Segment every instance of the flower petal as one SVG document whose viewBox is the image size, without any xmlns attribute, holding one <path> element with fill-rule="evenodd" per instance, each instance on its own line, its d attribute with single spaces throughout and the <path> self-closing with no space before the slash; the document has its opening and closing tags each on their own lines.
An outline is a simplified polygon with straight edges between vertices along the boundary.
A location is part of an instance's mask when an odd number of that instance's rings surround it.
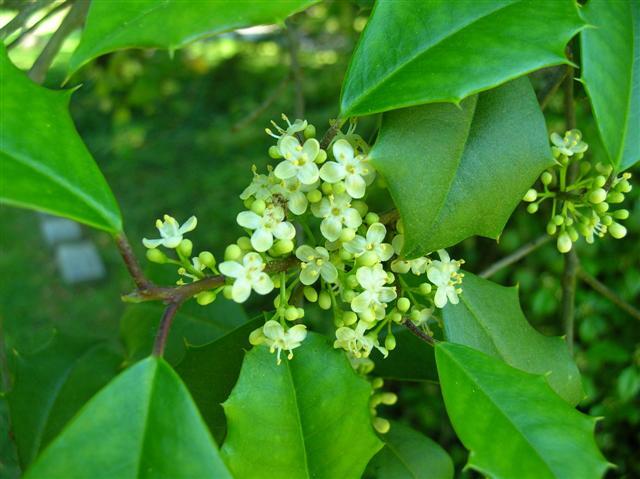
<svg viewBox="0 0 640 479">
<path fill-rule="evenodd" d="M 251 292 L 251 285 L 246 278 L 238 278 L 234 283 L 232 289 L 232 298 L 235 302 L 240 303 L 245 302 L 248 298 Z"/>
<path fill-rule="evenodd" d="M 346 176 L 345 184 L 347 193 L 354 198 L 361 198 L 364 196 L 366 188 L 366 183 L 364 179 L 360 175 L 356 174 L 351 174 Z"/>
<path fill-rule="evenodd" d="M 296 232 L 295 227 L 289 222 L 282 222 L 278 224 L 273 233 L 276 238 L 281 239 L 294 239 Z"/>
<path fill-rule="evenodd" d="M 297 248 L 295 253 L 296 257 L 302 261 L 307 262 L 315 259 L 316 255 L 316 250 L 312 247 L 308 245 L 302 245 Z"/>
<path fill-rule="evenodd" d="M 264 334 L 269 340 L 275 341 L 284 337 L 284 329 L 281 324 L 274 320 L 268 320 L 263 327 Z"/>
<path fill-rule="evenodd" d="M 184 234 L 189 232 L 195 229 L 197 225 L 197 219 L 195 216 L 191 216 L 179 229 L 178 231 L 180 234 Z"/>
<path fill-rule="evenodd" d="M 252 283 L 252 287 L 258 294 L 263 295 L 270 293 L 274 288 L 274 284 L 270 277 L 265 273 L 260 273 L 257 277 Z"/>
<path fill-rule="evenodd" d="M 156 248 L 163 243 L 163 239 L 151 239 L 143 238 L 142 242 L 145 247 L 151 249 Z"/>
<path fill-rule="evenodd" d="M 350 228 L 358 228 L 362 223 L 362 219 L 360 215 L 356 209 L 352 208 L 348 208 L 343 212 L 345 224 Z"/>
<path fill-rule="evenodd" d="M 319 172 L 320 178 L 325 181 L 331 183 L 335 183 L 343 179 L 346 175 L 346 171 L 343 165 L 335 162 L 329 161 L 324 164 L 321 168 Z"/>
<path fill-rule="evenodd" d="M 301 269 L 300 277 L 300 281 L 305 285 L 311 285 L 316 282 L 319 277 L 318 270 L 315 264 L 311 264 Z"/>
<path fill-rule="evenodd" d="M 335 283 L 337 279 L 338 275 L 337 268 L 333 263 L 328 262 L 324 263 L 320 269 L 320 273 L 323 279 L 327 282 L 331 283 Z"/>
<path fill-rule="evenodd" d="M 339 139 L 334 143 L 333 148 L 333 153 L 335 158 L 341 163 L 351 159 L 354 157 L 354 152 L 353 148 L 348 141 L 343 139 Z"/>
<path fill-rule="evenodd" d="M 381 223 L 373 223 L 369 228 L 366 234 L 367 242 L 377 244 L 383 242 L 386 235 L 386 227 Z"/>
<path fill-rule="evenodd" d="M 235 261 L 225 261 L 219 265 L 219 271 L 225 276 L 233 278 L 239 278 L 244 272 L 244 267 L 239 263 Z"/>
<path fill-rule="evenodd" d="M 297 176 L 301 183 L 307 185 L 315 183 L 319 177 L 319 172 L 318 167 L 315 163 L 311 162 L 307 162 L 299 168 L 297 172 Z"/>
<path fill-rule="evenodd" d="M 308 205 L 308 201 L 306 195 L 300 191 L 296 191 L 290 195 L 287 205 L 289 210 L 296 215 L 302 215 L 306 210 Z"/>
<path fill-rule="evenodd" d="M 336 241 L 339 237 L 342 230 L 342 224 L 339 218 L 333 216 L 329 216 L 323 220 L 320 226 L 320 229 L 324 237 L 330 241 Z"/>
<path fill-rule="evenodd" d="M 236 222 L 242 227 L 254 230 L 260 226 L 262 218 L 253 211 L 244 211 L 237 214 Z"/>
<path fill-rule="evenodd" d="M 364 253 L 367 245 L 367 242 L 364 237 L 357 235 L 350 241 L 344 244 L 343 246 L 346 251 L 355 255 L 360 255 Z"/>
<path fill-rule="evenodd" d="M 447 300 L 446 287 L 439 287 L 436 292 L 434 301 L 435 305 L 439 308 L 443 308 L 447 303 Z"/>
<path fill-rule="evenodd" d="M 271 232 L 262 228 L 257 228 L 254 232 L 251 237 L 251 243 L 254 249 L 259 252 L 264 252 L 271 248 L 273 244 L 273 236 Z"/>
<path fill-rule="evenodd" d="M 281 179 L 287 179 L 296 176 L 297 172 L 297 168 L 295 167 L 293 163 L 287 160 L 284 160 L 277 165 L 274 171 L 275 176 Z"/>
<path fill-rule="evenodd" d="M 313 162 L 316 158 L 320 149 L 320 144 L 316 139 L 312 138 L 306 141 L 303 146 L 302 154 L 306 157 L 307 160 Z"/>
</svg>

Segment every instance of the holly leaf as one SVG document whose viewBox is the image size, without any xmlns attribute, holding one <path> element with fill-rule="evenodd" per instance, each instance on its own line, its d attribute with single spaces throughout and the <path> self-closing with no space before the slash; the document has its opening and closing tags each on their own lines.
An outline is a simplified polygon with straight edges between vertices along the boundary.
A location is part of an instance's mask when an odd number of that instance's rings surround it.
<svg viewBox="0 0 640 479">
<path fill-rule="evenodd" d="M 527 0 L 505 0 L 489 2 L 456 2 L 413 0 L 399 2 L 391 0 L 378 0 L 353 56 L 343 84 L 341 98 L 341 117 L 359 116 L 427 103 L 442 102 L 458 103 L 465 97 L 494 87 L 542 67 L 569 62 L 564 55 L 565 44 L 583 27 L 574 0 L 558 0 L 542 9 L 538 2 Z"/>
<path fill-rule="evenodd" d="M 77 71 L 81 66 L 100 55 L 122 49 L 133 48 L 165 48 L 171 50 L 181 48 L 193 41 L 227 31 L 259 24 L 280 23 L 288 16 L 300 11 L 317 2 L 317 0 L 288 0 L 268 1 L 240 0 L 220 2 L 194 2 L 188 5 L 179 0 L 137 0 L 133 2 L 123 2 L 114 9 L 112 0 L 92 0 L 85 27 L 80 43 L 71 58 L 69 68 L 71 72 Z"/>
<path fill-rule="evenodd" d="M 596 420 L 573 409 L 550 388 L 543 376 L 535 375 L 518 370 L 493 357 L 463 345 L 439 342 L 436 346 L 436 358 L 445 405 L 453 426 L 460 440 L 470 452 L 468 466 L 491 478 L 514 477 L 521 479 L 552 479 L 577 478 L 586 479 L 602 477 L 609 465 L 596 446 L 593 434 Z"/>
<path fill-rule="evenodd" d="M 615 167 L 623 170 L 628 168 L 640 160 L 640 55 L 640 2 L 636 0 L 619 1 L 589 0 L 583 10 L 583 17 L 594 27 L 585 29 L 581 34 L 582 80 L 592 105 L 597 125 L 610 161 Z"/>
<path fill-rule="evenodd" d="M 0 203 L 39 210 L 70 218 L 93 227 L 110 232 L 119 232 L 122 228 L 121 215 L 117 204 L 103 176 L 76 130 L 68 110 L 69 101 L 73 90 L 57 91 L 46 89 L 34 83 L 12 64 L 8 57 L 4 46 L 0 44 L 0 75 L 2 82 L 0 93 L 0 115 L 2 122 L 0 133 L 0 158 L 3 178 L 0 189 Z"/>
<path fill-rule="evenodd" d="M 180 376 L 189 390 L 213 436 L 219 442 L 223 441 L 226 430 L 226 422 L 222 404 L 229 396 L 238 378 L 246 350 L 250 348 L 248 339 L 251 332 L 259 327 L 265 322 L 261 316 L 221 336 L 215 340 L 206 344 L 198 346 L 187 345 L 183 360 L 176 367 L 176 371 Z"/>
<path fill-rule="evenodd" d="M 465 271 L 459 305 L 448 304 L 443 310 L 444 334 L 447 341 L 465 345 L 501 359 L 511 366 L 530 373 L 544 375 L 552 388 L 571 405 L 575 405 L 584 398 L 580 374 L 564 340 L 559 337 L 548 337 L 541 334 L 528 323 L 521 309 L 518 297 L 518 287 L 504 287 L 466 272 Z"/>
<path fill-rule="evenodd" d="M 57 436 L 64 426 L 89 399 L 118 373 L 122 360 L 122 354 L 113 344 L 103 341 L 89 343 L 58 334 L 47 348 L 32 355 L 21 355 L 14 352 L 15 384 L 8 396 L 8 401 L 13 432 L 21 464 L 25 466 L 31 463 L 39 451 Z"/>
<path fill-rule="evenodd" d="M 401 423 L 391 421 L 391 427 L 388 433 L 381 435 L 385 445 L 371 461 L 368 466 L 366 477 L 378 479 L 403 479 L 407 478 L 422 479 L 452 479 L 454 475 L 454 469 L 452 460 L 445 450 L 431 439 L 417 431 Z"/>
<path fill-rule="evenodd" d="M 255 347 L 246 355 L 238 381 L 229 398 L 223 405 L 228 425 L 227 437 L 222 448 L 223 457 L 234 476 L 247 479 L 280 477 L 295 478 L 359 478 L 372 456 L 383 446 L 373 431 L 369 409 L 371 388 L 368 382 L 353 371 L 344 353 L 333 349 L 326 337 L 310 333 L 300 348 L 295 349 L 295 357 L 291 360 L 284 358 L 279 366 L 267 346 Z"/>
<path fill-rule="evenodd" d="M 150 357 L 125 371 L 93 398 L 67 426 L 59 437 L 55 439 L 26 473 L 25 479 L 40 479 L 70 477 L 89 477 L 96 479 L 154 477 L 188 478 L 201 477 L 231 478 L 221 459 L 218 451 L 187 390 L 170 366 L 162 358 Z"/>
</svg>

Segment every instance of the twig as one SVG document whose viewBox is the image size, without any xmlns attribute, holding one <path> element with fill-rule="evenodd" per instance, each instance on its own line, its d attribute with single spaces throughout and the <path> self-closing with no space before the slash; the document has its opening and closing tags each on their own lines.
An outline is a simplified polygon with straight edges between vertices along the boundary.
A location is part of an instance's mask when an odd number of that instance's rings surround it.
<svg viewBox="0 0 640 479">
<path fill-rule="evenodd" d="M 42 83 L 45 79 L 48 71 L 55 57 L 59 51 L 64 41 L 71 32 L 84 23 L 89 5 L 89 0 L 76 0 L 59 27 L 51 37 L 28 73 L 29 77 L 36 83 Z"/>
<path fill-rule="evenodd" d="M 303 119 L 305 112 L 305 107 L 303 75 L 298 56 L 299 48 L 299 38 L 297 30 L 291 21 L 287 20 L 285 23 L 286 27 L 287 41 L 289 50 L 291 73 L 294 82 L 295 94 L 295 112 L 296 118 Z"/>
<path fill-rule="evenodd" d="M 40 0 L 29 4 L 25 4 L 15 17 L 0 29 L 0 39 L 4 39 L 11 35 L 14 32 L 22 27 L 37 10 L 51 2 L 53 0 Z"/>
<path fill-rule="evenodd" d="M 400 217 L 399 211 L 396 209 L 392 209 L 380 215 L 380 217 L 379 222 L 383 224 L 383 225 L 387 225 L 394 222 L 395 221 L 397 221 Z"/>
<path fill-rule="evenodd" d="M 285 76 L 275 89 L 271 93 L 255 110 L 232 126 L 231 130 L 235 132 L 247 126 L 257 119 L 265 110 L 271 106 L 271 105 L 281 94 L 290 81 L 290 76 Z"/>
<path fill-rule="evenodd" d="M 145 276 L 140 266 L 129 242 L 124 232 L 122 232 L 115 235 L 114 239 L 125 264 L 129 273 L 133 279 L 138 289 L 145 290 L 154 286 Z"/>
<path fill-rule="evenodd" d="M 583 281 L 594 290 L 613 303 L 632 317 L 640 321 L 640 310 L 639 310 L 627 302 L 604 284 L 581 268 L 579 268 L 577 274 L 579 279 Z"/>
<path fill-rule="evenodd" d="M 320 142 L 320 148 L 326 150 L 332 141 L 338 133 L 344 123 L 344 120 L 335 119 L 331 121 L 329 129 L 325 133 Z"/>
<path fill-rule="evenodd" d="M 162 357 L 164 352 L 165 347 L 169 332 L 174 318 L 179 308 L 180 304 L 179 302 L 173 302 L 168 305 L 165 310 L 161 319 L 160 323 L 154 343 L 153 352 L 154 356 Z"/>
<path fill-rule="evenodd" d="M 550 241 L 552 237 L 545 234 L 525 244 L 512 253 L 494 263 L 478 274 L 483 278 L 488 278 L 490 277 L 499 271 L 517 262 Z"/>
<path fill-rule="evenodd" d="M 32 25 L 20 32 L 20 33 L 11 43 L 6 46 L 7 50 L 10 50 L 17 46 L 25 37 L 34 31 L 45 21 L 60 11 L 68 7 L 72 3 L 71 0 L 68 0 L 64 2 L 59 4 L 47 12 Z"/>
<path fill-rule="evenodd" d="M 553 96 L 557 91 L 560 86 L 566 78 L 569 72 L 570 67 L 566 67 L 558 72 L 555 76 L 554 80 L 547 89 L 542 91 L 540 97 L 540 107 L 543 112 Z"/>
<path fill-rule="evenodd" d="M 431 336 L 427 334 L 414 324 L 409 318 L 405 318 L 401 324 L 407 328 L 410 332 L 423 341 L 432 346 L 435 346 L 437 340 Z"/>
</svg>

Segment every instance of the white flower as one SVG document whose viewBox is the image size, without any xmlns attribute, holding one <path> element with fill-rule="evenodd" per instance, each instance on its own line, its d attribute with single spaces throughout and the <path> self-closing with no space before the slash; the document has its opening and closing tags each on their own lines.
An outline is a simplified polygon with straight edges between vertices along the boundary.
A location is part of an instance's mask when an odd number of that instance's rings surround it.
<svg viewBox="0 0 640 479">
<path fill-rule="evenodd" d="M 441 260 L 435 260 L 431 262 L 428 268 L 427 273 L 428 278 L 437 288 L 434 301 L 437 308 L 442 308 L 447 304 L 447 300 L 452 304 L 458 304 L 459 300 L 458 296 L 459 290 L 456 289 L 455 285 L 460 283 L 462 275 L 457 272 L 460 265 L 460 261 L 452 261 L 446 251 L 442 249 L 437 251 Z"/>
<path fill-rule="evenodd" d="M 281 195 L 287 202 L 287 207 L 294 215 L 301 215 L 306 212 L 308 204 L 308 200 L 305 193 L 314 189 L 318 186 L 319 182 L 316 182 L 309 185 L 302 184 L 297 177 L 292 177 L 285 180 L 282 180 L 272 188 L 273 193 Z"/>
<path fill-rule="evenodd" d="M 282 128 L 273 121 L 270 122 L 276 129 L 279 134 L 275 134 L 269 129 L 264 129 L 268 134 L 273 137 L 279 139 L 287 135 L 292 136 L 298 133 L 303 131 L 307 128 L 308 124 L 306 120 L 296 119 L 292 125 L 287 116 L 283 113 L 281 116 L 283 120 L 287 123 L 287 128 L 286 130 Z"/>
<path fill-rule="evenodd" d="M 293 358 L 293 354 L 292 350 L 300 346 L 306 337 L 307 331 L 305 325 L 295 325 L 287 330 L 278 322 L 274 320 L 268 320 L 263 327 L 252 332 L 250 336 L 250 343 L 254 345 L 267 344 L 270 348 L 271 353 L 277 352 L 277 364 L 281 364 L 281 355 L 282 350 L 289 351 L 288 357 L 289 361 Z"/>
<path fill-rule="evenodd" d="M 341 139 L 335 142 L 333 146 L 333 152 L 336 162 L 330 161 L 325 163 L 320 170 L 320 177 L 325 181 L 331 183 L 335 183 L 344 179 L 347 193 L 354 198 L 362 198 L 365 192 L 366 186 L 372 182 L 375 175 L 375 171 L 364 155 L 355 156 L 353 148 L 347 140 Z"/>
<path fill-rule="evenodd" d="M 244 256 L 242 264 L 235 261 L 225 261 L 219 265 L 219 269 L 222 274 L 231 278 L 235 278 L 232 288 L 232 297 L 234 301 L 241 303 L 247 300 L 250 294 L 252 289 L 259 294 L 264 295 L 269 293 L 274 289 L 274 285 L 270 277 L 263 271 L 266 266 L 259 254 L 254 252 L 250 252 Z"/>
<path fill-rule="evenodd" d="M 379 263 L 372 267 L 359 267 L 356 273 L 356 279 L 364 291 L 355 297 L 351 302 L 351 309 L 357 313 L 364 313 L 370 311 L 374 314 L 376 319 L 382 319 L 385 314 L 386 303 L 394 300 L 397 296 L 395 287 L 388 287 L 384 285 L 387 283 L 387 274 Z"/>
<path fill-rule="evenodd" d="M 259 200 L 268 200 L 272 195 L 272 190 L 277 181 L 270 169 L 269 174 L 270 175 L 258 174 L 255 164 L 252 168 L 254 176 L 250 185 L 240 194 L 240 199 L 245 200 L 252 196 Z"/>
<path fill-rule="evenodd" d="M 295 236 L 295 228 L 290 222 L 284 221 L 285 215 L 282 207 L 273 205 L 268 205 L 261 216 L 252 211 L 245 211 L 238 214 L 237 219 L 237 223 L 241 226 L 255 231 L 251 237 L 251 243 L 254 249 L 259 252 L 267 251 L 273 245 L 274 237 L 278 239 L 293 239 Z"/>
<path fill-rule="evenodd" d="M 168 215 L 164 215 L 164 222 L 159 219 L 156 222 L 156 228 L 159 230 L 161 238 L 159 239 L 150 239 L 144 238 L 142 241 L 145 247 L 150 248 L 155 248 L 162 245 L 168 248 L 176 248 L 181 242 L 183 238 L 183 235 L 195 229 L 197 224 L 197 220 L 195 216 L 191 216 L 181 227 L 174 218 Z"/>
<path fill-rule="evenodd" d="M 296 249 L 296 257 L 302 261 L 301 266 L 300 280 L 305 285 L 312 285 L 321 276 L 326 282 L 333 283 L 337 280 L 338 273 L 335 265 L 331 263 L 328 251 L 322 247 L 313 248 L 307 245 L 303 245 Z"/>
<path fill-rule="evenodd" d="M 344 249 L 353 254 L 356 258 L 367 252 L 372 252 L 377 256 L 378 260 L 383 262 L 390 259 L 394 252 L 393 247 L 388 243 L 383 243 L 386 233 L 386 227 L 381 223 L 374 223 L 367 229 L 366 238 L 358 235 L 352 240 L 344 244 Z"/>
<path fill-rule="evenodd" d="M 206 269 L 206 265 L 200 261 L 199 257 L 192 257 L 192 270 L 188 271 L 183 267 L 178 270 L 178 273 L 182 276 L 188 277 L 194 281 L 204 278 L 204 270 Z"/>
<path fill-rule="evenodd" d="M 341 348 L 350 353 L 356 358 L 367 358 L 374 347 L 380 351 L 386 358 L 389 352 L 383 347 L 379 346 L 378 338 L 375 333 L 365 334 L 367 326 L 364 322 L 360 321 L 354 329 L 347 327 L 341 327 L 336 330 L 336 339 L 334 342 L 334 348 Z"/>
<path fill-rule="evenodd" d="M 311 210 L 314 215 L 319 218 L 323 218 L 320 228 L 324 237 L 330 241 L 335 241 L 339 238 L 343 224 L 350 228 L 357 229 L 362 223 L 362 219 L 357 210 L 351 207 L 351 199 L 348 195 L 341 193 L 327 197 L 323 197 L 321 201 L 311 206 Z"/>
<path fill-rule="evenodd" d="M 404 274 L 410 271 L 414 274 L 418 276 L 425 273 L 431 260 L 425 256 L 424 256 L 410 260 L 396 259 L 391 264 L 391 271 Z M 393 248 L 396 254 L 400 256 L 404 243 L 404 235 L 398 234 L 393 238 L 392 243 Z"/>
<path fill-rule="evenodd" d="M 284 180 L 294 177 L 298 178 L 302 184 L 314 184 L 319 178 L 319 172 L 317 164 L 314 162 L 320 150 L 320 143 L 315 139 L 308 139 L 302 147 L 296 137 L 285 135 L 279 142 L 279 148 L 284 160 L 277 165 L 274 171 L 275 176 Z"/>
<path fill-rule="evenodd" d="M 566 132 L 563 139 L 558 133 L 552 133 L 550 137 L 553 144 L 552 150 L 556 153 L 559 153 L 569 157 L 575 154 L 584 153 L 588 148 L 588 144 L 582 141 L 581 142 L 582 136 L 580 130 L 574 129 Z"/>
</svg>

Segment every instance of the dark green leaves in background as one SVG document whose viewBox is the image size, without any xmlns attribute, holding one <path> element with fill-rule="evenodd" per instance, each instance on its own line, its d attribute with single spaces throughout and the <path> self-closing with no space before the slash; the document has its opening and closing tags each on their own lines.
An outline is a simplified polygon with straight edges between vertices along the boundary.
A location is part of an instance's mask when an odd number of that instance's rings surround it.
<svg viewBox="0 0 640 479">
<path fill-rule="evenodd" d="M 0 46 L 0 64 L 2 87 L 0 91 L 0 116 L 2 120 L 2 128 L 0 132 L 0 156 L 3 178 L 0 191 L 0 202 L 44 211 L 69 218 L 109 232 L 116 232 L 122 230 L 122 221 L 118 206 L 103 176 L 78 134 L 68 111 L 68 105 L 72 91 L 51 91 L 35 84 L 8 59 L 4 46 Z"/>
<path fill-rule="evenodd" d="M 231 478 L 220 457 L 217 448 L 184 385 L 164 360 L 151 357 L 130 368 L 111 383 L 89 402 L 25 474 L 27 479 L 91 478 L 96 479 L 132 479 L 157 477 L 186 478 Z"/>
<path fill-rule="evenodd" d="M 201 38 L 219 33 L 253 25 L 282 22 L 286 17 L 304 9 L 318 0 L 291 0 L 263 1 L 247 0 L 190 2 L 187 7 L 184 2 L 177 0 L 143 0 L 119 2 L 116 9 L 112 0 L 92 0 L 86 24 L 80 44 L 70 60 L 70 71 L 73 72 L 89 61 L 103 54 L 125 48 L 165 48 L 174 50 Z"/>
<path fill-rule="evenodd" d="M 490 477 L 533 479 L 600 478 L 609 465 L 596 447 L 593 433 L 596 420 L 573 409 L 550 388 L 544 378 L 517 370 L 497 359 L 465 346 L 451 343 L 441 343 L 436 346 L 436 357 L 445 404 L 453 426 L 462 443 L 471 451 L 468 462 L 469 466 Z"/>
<path fill-rule="evenodd" d="M 582 80 L 590 98 L 597 124 L 610 161 L 616 167 L 623 170 L 628 168 L 640 160 L 640 55 L 640 1 L 636 0 L 613 1 L 609 0 L 589 0 L 584 9 L 584 17 L 592 27 L 586 29 L 581 33 L 582 51 Z"/>
<path fill-rule="evenodd" d="M 543 67 L 566 62 L 564 48 L 568 40 L 583 27 L 574 0 L 557 0 L 553 1 L 523 0 L 469 1 L 379 0 L 356 49 L 343 85 L 341 100 L 341 117 L 365 115 L 419 104 L 437 102 L 458 102 L 469 95 L 500 85 L 506 81 Z"/>
<path fill-rule="evenodd" d="M 295 357 L 291 362 L 284 357 L 281 365 L 277 365 L 275 356 L 264 346 L 254 348 L 246 356 L 239 379 L 224 407 L 228 425 L 228 432 L 222 450 L 226 462 L 234 476 L 245 479 L 282 477 L 292 479 L 313 477 L 319 479 L 355 479 L 361 476 L 368 462 L 383 445 L 373 432 L 369 410 L 370 386 L 366 380 L 356 375 L 343 352 L 333 349 L 327 338 L 310 332 L 301 348 L 295 349 Z"/>
<path fill-rule="evenodd" d="M 527 321 L 520 307 L 517 287 L 508 288 L 465 272 L 462 294 L 458 305 L 448 304 L 443 311 L 444 329 L 445 337 L 448 341 L 466 345 L 503 360 L 510 365 L 527 372 L 544 375 L 552 388 L 571 405 L 575 405 L 584 398 L 579 371 L 568 350 L 566 343 L 559 337 L 546 337 L 535 330 Z"/>
<path fill-rule="evenodd" d="M 370 154 L 373 163 L 388 183 L 388 187 L 405 225 L 405 256 L 410 258 L 453 245 L 475 234 L 497 239 L 512 212 L 541 171 L 552 164 L 544 120 L 529 80 L 523 78 L 465 100 L 460 108 L 450 104 L 434 104 L 388 112 L 384 115 L 378 139 Z"/>
</svg>

